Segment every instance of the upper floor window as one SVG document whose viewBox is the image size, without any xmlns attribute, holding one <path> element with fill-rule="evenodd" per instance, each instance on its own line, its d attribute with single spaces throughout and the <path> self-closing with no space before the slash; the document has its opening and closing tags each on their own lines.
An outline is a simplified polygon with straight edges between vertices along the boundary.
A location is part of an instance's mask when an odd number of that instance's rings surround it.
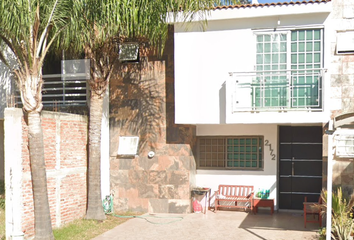
<svg viewBox="0 0 354 240">
<path fill-rule="evenodd" d="M 323 29 L 303 29 L 299 30 L 272 32 L 255 32 L 256 53 L 255 68 L 256 72 L 242 76 L 240 75 L 236 76 L 235 102 L 234 107 L 235 111 L 250 110 L 300 110 L 304 109 L 313 111 L 322 109 L 322 92 L 323 60 Z"/>
</svg>

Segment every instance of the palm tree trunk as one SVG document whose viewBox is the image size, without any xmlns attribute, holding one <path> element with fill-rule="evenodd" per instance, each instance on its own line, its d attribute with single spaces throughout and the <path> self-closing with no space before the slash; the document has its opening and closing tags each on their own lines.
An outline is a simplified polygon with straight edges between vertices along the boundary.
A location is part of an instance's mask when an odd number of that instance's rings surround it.
<svg viewBox="0 0 354 240">
<path fill-rule="evenodd" d="M 101 192 L 101 163 L 100 159 L 101 151 L 101 123 L 102 119 L 103 97 L 99 96 L 95 91 L 91 91 L 90 108 L 89 131 L 89 148 L 88 171 L 88 203 L 86 217 L 88 219 L 104 220 L 106 217 L 104 213 L 102 205 Z"/>
<path fill-rule="evenodd" d="M 42 130 L 40 113 L 35 111 L 28 113 L 28 130 L 30 159 L 31 173 L 33 189 L 34 208 L 35 226 L 35 240 L 49 240 L 54 239 L 52 229 L 49 205 L 47 190 L 47 184 L 46 169 L 45 164 L 44 153 L 43 130 Z"/>
</svg>

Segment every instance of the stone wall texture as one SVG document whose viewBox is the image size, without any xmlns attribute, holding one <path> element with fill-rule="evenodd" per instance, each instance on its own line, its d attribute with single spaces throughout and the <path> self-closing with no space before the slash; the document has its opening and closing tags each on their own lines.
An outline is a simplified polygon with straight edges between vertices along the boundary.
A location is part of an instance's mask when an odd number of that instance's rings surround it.
<svg viewBox="0 0 354 240">
<path fill-rule="evenodd" d="M 333 189 L 336 189 L 337 187 L 341 187 L 346 197 L 348 197 L 353 193 L 354 189 L 354 173 L 353 160 L 342 160 L 340 161 L 336 161 L 333 167 Z"/>
<path fill-rule="evenodd" d="M 81 218 L 85 215 L 87 194 L 86 184 L 87 152 L 87 117 L 71 114 L 47 112 L 42 112 L 42 125 L 44 137 L 44 144 L 45 160 L 47 172 L 48 195 L 53 228 L 59 227 L 76 219 Z M 25 239 L 33 238 L 34 234 L 34 223 L 33 200 L 28 145 L 28 128 L 25 117 L 21 114 L 18 114 L 21 118 L 19 122 L 22 122 L 21 133 L 22 139 L 17 139 L 20 147 L 21 154 L 21 158 L 18 162 L 22 171 L 21 173 L 11 171 L 11 169 L 19 168 L 16 166 L 10 166 L 10 173 L 6 178 L 8 191 L 8 185 L 17 184 L 11 179 L 19 179 L 19 187 L 15 185 L 9 187 L 8 198 L 17 194 L 21 197 L 15 201 L 18 205 L 6 206 L 7 216 L 11 216 L 11 209 L 15 208 L 19 208 L 20 215 L 13 216 L 11 224 L 15 225 L 19 222 L 18 230 L 24 233 Z M 5 142 L 9 133 L 11 135 L 11 129 L 5 129 Z M 16 188 L 20 189 L 19 193 L 11 192 Z M 13 159 L 6 159 L 5 163 L 7 163 Z M 23 111 L 20 109 L 12 109 L 15 111 Z M 11 236 L 11 233 L 6 234 Z"/>
<path fill-rule="evenodd" d="M 174 78 L 173 29 L 170 33 L 162 59 L 158 59 L 151 54 L 142 56 L 139 63 L 128 63 L 120 65 L 116 75 L 111 79 L 110 86 L 110 167 L 111 189 L 114 194 L 114 211 L 128 211 L 158 213 L 188 213 L 191 209 L 191 188 L 195 182 L 195 165 L 194 152 L 196 137 L 195 126 L 185 125 L 175 125 L 174 120 Z M 127 156 L 118 156 L 117 151 L 119 143 L 119 136 L 139 136 L 139 147 L 137 155 L 131 157 Z M 147 157 L 149 151 L 155 151 L 155 156 L 151 158 Z"/>
<path fill-rule="evenodd" d="M 331 62 L 329 69 L 331 73 L 330 86 L 331 97 L 334 101 L 338 100 L 337 109 L 332 110 L 332 118 L 342 114 L 354 112 L 354 101 L 352 101 L 354 94 L 354 54 L 336 54 L 337 40 L 337 32 L 346 31 L 352 31 L 354 28 L 354 1 L 338 0 L 333 0 L 332 3 L 333 9 L 330 20 L 331 28 L 331 35 L 332 37 L 330 42 L 326 42 L 325 44 L 330 44 L 331 48 Z"/>
<path fill-rule="evenodd" d="M 333 10 L 331 14 L 331 27 L 332 31 L 331 36 L 334 36 L 329 43 L 331 47 L 331 61 L 330 70 L 331 74 L 330 85 L 331 99 L 340 103 L 336 105 L 341 107 L 337 109 L 332 110 L 331 119 L 340 115 L 354 112 L 354 54 L 336 54 L 336 38 L 337 32 L 344 31 L 352 31 L 354 28 L 354 1 L 338 0 L 332 0 Z M 350 195 L 353 191 L 354 187 L 354 176 L 353 159 L 339 159 L 335 158 L 333 169 L 333 190 L 340 186 L 342 187 L 343 191 L 346 195 Z"/>
</svg>

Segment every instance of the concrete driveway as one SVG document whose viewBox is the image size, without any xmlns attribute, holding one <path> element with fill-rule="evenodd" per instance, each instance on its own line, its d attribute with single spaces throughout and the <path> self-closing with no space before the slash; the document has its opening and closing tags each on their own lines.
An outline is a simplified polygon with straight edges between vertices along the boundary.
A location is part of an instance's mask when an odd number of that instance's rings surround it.
<svg viewBox="0 0 354 240">
<path fill-rule="evenodd" d="M 271 240 L 302 240 L 319 239 L 318 235 L 319 225 L 314 223 L 307 223 L 307 228 L 304 227 L 303 215 L 299 212 L 276 212 L 271 216 L 268 210 L 261 211 L 256 215 L 249 213 L 237 211 L 219 211 L 216 213 L 209 211 L 205 214 L 199 213 L 193 213 L 185 215 L 166 214 L 146 215 L 140 216 L 144 218 L 134 218 L 93 239 L 96 240 L 110 240 L 114 239 L 131 240 L 190 240 L 212 240 L 217 239 L 226 240 L 230 239 Z"/>
</svg>

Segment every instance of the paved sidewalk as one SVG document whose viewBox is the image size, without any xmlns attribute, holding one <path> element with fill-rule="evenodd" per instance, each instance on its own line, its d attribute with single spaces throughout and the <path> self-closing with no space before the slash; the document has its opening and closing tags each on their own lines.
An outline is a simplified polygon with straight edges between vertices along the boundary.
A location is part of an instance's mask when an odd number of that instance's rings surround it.
<svg viewBox="0 0 354 240">
<path fill-rule="evenodd" d="M 219 211 L 216 213 L 208 210 L 207 214 L 195 213 L 184 215 L 168 214 L 160 214 L 154 215 L 160 218 L 155 218 L 150 215 L 145 215 L 150 222 L 140 218 L 134 218 L 93 239 L 96 240 L 113 240 L 117 239 L 128 240 L 203 240 L 210 240 L 219 239 L 226 240 L 230 239 L 263 240 L 313 240 L 318 239 L 318 233 L 319 226 L 316 224 L 307 224 L 307 228 L 304 228 L 303 217 L 301 213 L 275 213 L 271 216 L 268 211 L 261 212 L 256 215 L 249 213 L 234 211 Z"/>
</svg>

